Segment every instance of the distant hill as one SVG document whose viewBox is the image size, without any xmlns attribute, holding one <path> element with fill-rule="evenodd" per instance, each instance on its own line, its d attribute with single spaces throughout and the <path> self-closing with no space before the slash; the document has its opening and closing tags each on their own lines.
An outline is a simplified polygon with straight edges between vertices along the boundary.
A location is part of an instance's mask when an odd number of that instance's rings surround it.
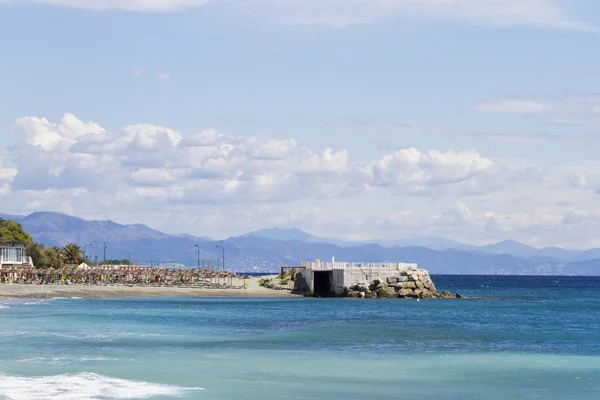
<svg viewBox="0 0 600 400">
<path fill-rule="evenodd" d="M 171 265 L 179 263 L 194 267 L 198 262 L 198 248 L 200 260 L 212 260 L 213 265 L 222 266 L 222 251 L 215 245 L 220 244 L 226 248 L 226 268 L 244 272 L 261 271 L 277 271 L 281 265 L 298 265 L 302 261 L 319 259 L 328 260 L 334 257 L 340 261 L 372 262 L 389 261 L 415 262 L 435 274 L 449 274 L 586 275 L 600 275 L 600 249 L 582 251 L 554 248 L 536 249 L 514 241 L 505 241 L 494 245 L 478 247 L 466 245 L 443 238 L 425 238 L 402 241 L 398 243 L 430 243 L 434 249 L 419 245 L 399 245 L 371 243 L 362 244 L 324 239 L 296 229 L 267 229 L 217 242 L 210 239 L 186 235 L 169 235 L 140 224 L 124 225 L 109 221 L 89 221 L 54 212 L 37 212 L 27 216 L 1 216 L 19 221 L 35 240 L 47 246 L 62 246 L 73 241 L 79 245 L 94 244 L 86 249 L 88 256 L 103 258 L 103 241 L 108 241 L 107 258 L 112 259 L 129 258 L 138 264 Z M 453 245 L 461 248 L 438 248 Z"/>
</svg>

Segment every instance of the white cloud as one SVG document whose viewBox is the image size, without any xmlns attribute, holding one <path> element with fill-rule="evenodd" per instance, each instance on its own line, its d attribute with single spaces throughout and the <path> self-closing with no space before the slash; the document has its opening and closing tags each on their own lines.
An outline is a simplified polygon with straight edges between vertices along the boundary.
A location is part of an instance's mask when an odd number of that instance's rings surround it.
<svg viewBox="0 0 600 400">
<path fill-rule="evenodd" d="M 283 23 L 299 25 L 315 25 L 336 28 L 343 28 L 351 25 L 369 23 L 382 20 L 391 20 L 406 19 L 432 21 L 449 21 L 464 22 L 488 26 L 528 26 L 566 30 L 597 31 L 596 27 L 569 15 L 568 8 L 570 2 L 563 0 L 402 0 L 226 0 L 37 0 L 23 0 L 63 6 L 100 10 L 117 9 L 121 10 L 147 12 L 169 12 L 200 7 L 209 4 L 220 4 L 237 9 L 242 13 Z"/>
<path fill-rule="evenodd" d="M 17 172 L 17 170 L 13 168 L 6 168 L 4 159 L 0 155 L 0 197 L 6 196 L 11 192 L 12 188 L 12 182 Z"/>
<path fill-rule="evenodd" d="M 141 222 L 172 231 L 208 234 L 197 230 L 200 222 L 216 226 L 210 235 L 243 233 L 247 230 L 278 225 L 296 226 L 324 232 L 330 236 L 381 237 L 444 235 L 471 241 L 530 237 L 535 229 L 541 230 L 540 242 L 551 243 L 553 226 L 559 232 L 566 232 L 563 221 L 568 220 L 568 229 L 575 230 L 577 215 L 595 215 L 596 190 L 600 185 L 600 166 L 593 164 L 545 170 L 527 165 L 509 168 L 505 162 L 484 157 L 475 150 L 451 151 L 404 149 L 369 162 L 356 162 L 345 148 L 317 151 L 292 139 L 228 136 L 211 129 L 189 134 L 150 124 L 129 125 L 115 131 L 107 131 L 95 122 L 84 122 L 67 113 L 57 124 L 40 117 L 25 117 L 16 121 L 15 128 L 23 137 L 11 149 L 15 168 L 7 168 L 0 159 L 0 194 L 5 212 L 26 213 L 40 209 L 61 211 L 92 218 L 111 218 L 126 222 Z M 579 205 L 579 209 L 567 209 L 571 203 Z M 190 218 L 172 218 L 181 214 Z"/>
<path fill-rule="evenodd" d="M 158 75 L 157 79 L 160 81 L 168 81 L 172 78 L 171 77 L 169 73 L 162 73 Z"/>
<path fill-rule="evenodd" d="M 444 153 L 433 150 L 423 153 L 413 147 L 385 156 L 374 165 L 374 183 L 379 186 L 392 186 L 410 192 L 422 192 L 433 186 L 439 186 L 450 184 L 466 182 L 490 169 L 493 165 L 492 161 L 482 157 L 474 150 L 459 152 L 449 151 Z"/>
</svg>

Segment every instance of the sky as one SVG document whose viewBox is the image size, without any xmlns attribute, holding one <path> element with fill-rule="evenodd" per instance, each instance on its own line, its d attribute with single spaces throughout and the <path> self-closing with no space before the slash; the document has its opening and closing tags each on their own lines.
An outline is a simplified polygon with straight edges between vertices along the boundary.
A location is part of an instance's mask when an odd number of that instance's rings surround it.
<svg viewBox="0 0 600 400">
<path fill-rule="evenodd" d="M 0 0 L 0 212 L 22 215 L 37 211 L 57 211 L 88 219 L 111 219 L 120 223 L 142 223 L 169 233 L 186 233 L 220 239 L 270 227 L 299 228 L 318 236 L 354 240 L 444 237 L 477 245 L 512 239 L 538 247 L 600 248 L 600 52 L 600 2 L 585 0 Z"/>
</svg>

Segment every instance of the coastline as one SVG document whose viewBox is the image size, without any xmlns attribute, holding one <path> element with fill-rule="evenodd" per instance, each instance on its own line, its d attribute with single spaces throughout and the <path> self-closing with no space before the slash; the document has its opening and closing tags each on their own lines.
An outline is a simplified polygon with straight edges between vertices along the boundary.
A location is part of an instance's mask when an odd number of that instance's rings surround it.
<svg viewBox="0 0 600 400">
<path fill-rule="evenodd" d="M 172 287 L 166 286 L 161 287 L 120 285 L 92 286 L 84 285 L 42 285 L 20 284 L 0 284 L 0 299 L 49 299 L 59 297 L 104 298 L 134 298 L 157 297 L 298 297 L 287 291 L 276 291 L 259 286 L 258 282 L 261 277 L 252 277 L 246 280 L 246 288 L 217 289 L 199 288 Z M 243 286 L 243 281 L 234 282 L 234 286 Z"/>
</svg>

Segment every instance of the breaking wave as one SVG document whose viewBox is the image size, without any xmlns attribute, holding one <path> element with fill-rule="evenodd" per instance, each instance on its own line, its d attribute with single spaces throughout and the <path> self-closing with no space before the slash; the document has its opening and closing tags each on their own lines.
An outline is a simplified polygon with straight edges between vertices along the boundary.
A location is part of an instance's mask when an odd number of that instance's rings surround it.
<svg viewBox="0 0 600 400">
<path fill-rule="evenodd" d="M 201 388 L 189 388 L 113 378 L 93 373 L 78 373 L 52 376 L 29 377 L 5 375 L 0 374 L 0 397 L 5 396 L 7 400 L 44 399 L 79 400 L 86 400 L 149 399 L 156 396 L 163 396 L 180 397 L 191 391 L 205 390 Z"/>
</svg>

